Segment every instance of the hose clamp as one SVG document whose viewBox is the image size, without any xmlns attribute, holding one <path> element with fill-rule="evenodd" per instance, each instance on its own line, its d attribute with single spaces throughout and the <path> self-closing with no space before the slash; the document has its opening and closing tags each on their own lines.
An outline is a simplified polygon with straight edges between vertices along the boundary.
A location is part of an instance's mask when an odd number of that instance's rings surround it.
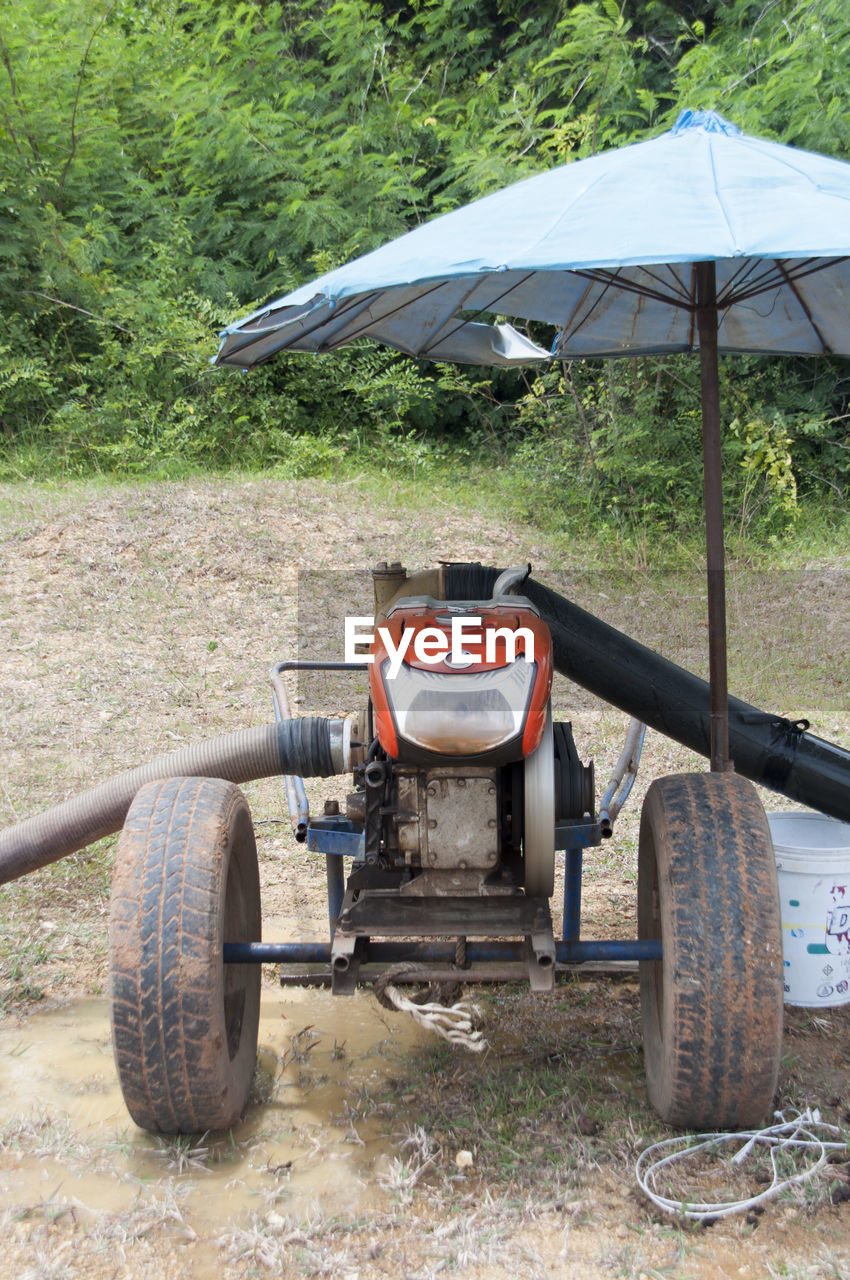
<svg viewBox="0 0 850 1280">
<path fill-rule="evenodd" d="M 351 722 L 349 718 L 343 719 L 336 718 L 327 720 L 328 726 L 331 757 L 335 774 L 341 774 L 349 772 L 351 768 Z"/>
</svg>

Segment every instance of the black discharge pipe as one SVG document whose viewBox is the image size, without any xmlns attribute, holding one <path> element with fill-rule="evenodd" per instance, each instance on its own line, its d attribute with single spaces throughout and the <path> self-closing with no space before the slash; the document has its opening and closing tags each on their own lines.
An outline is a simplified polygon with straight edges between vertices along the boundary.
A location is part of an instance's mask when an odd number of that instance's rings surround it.
<svg viewBox="0 0 850 1280">
<path fill-rule="evenodd" d="M 528 578 L 516 589 L 536 606 L 552 633 L 554 666 L 560 673 L 633 717 L 705 757 L 710 757 L 710 696 L 708 683 L 600 620 L 552 590 Z M 850 822 L 850 751 L 806 732 L 808 721 L 793 722 L 757 709 L 736 698 L 729 698 L 729 752 L 737 773 L 776 792 L 844 822 Z M 455 564 L 446 567 L 446 599 L 453 601 L 488 599 L 501 570 L 476 564 Z"/>
<path fill-rule="evenodd" d="M 240 731 L 167 753 L 14 826 L 0 832 L 0 885 L 58 860 L 120 829 L 138 789 L 149 781 L 180 776 L 220 778 L 237 783 L 284 774 L 295 774 L 305 777 L 323 777 L 346 772 L 350 767 L 345 721 L 305 717 Z"/>
</svg>

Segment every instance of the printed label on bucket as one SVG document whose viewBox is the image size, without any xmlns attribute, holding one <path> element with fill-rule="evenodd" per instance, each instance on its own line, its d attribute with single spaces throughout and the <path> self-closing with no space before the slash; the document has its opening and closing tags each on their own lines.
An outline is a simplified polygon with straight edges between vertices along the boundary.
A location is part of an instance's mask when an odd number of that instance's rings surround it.
<svg viewBox="0 0 850 1280">
<path fill-rule="evenodd" d="M 828 912 L 826 923 L 826 945 L 831 954 L 850 954 L 850 905 L 836 908 Z"/>
<path fill-rule="evenodd" d="M 850 905 L 847 882 L 831 883 L 820 876 L 794 875 L 793 898 L 782 892 L 785 982 L 784 989 L 786 1003 L 808 1007 L 840 1005 L 850 1000 Z"/>
<path fill-rule="evenodd" d="M 850 825 L 811 811 L 768 814 L 775 850 L 782 916 L 785 1003 L 804 1007 L 836 1006 L 850 1002 Z"/>
</svg>

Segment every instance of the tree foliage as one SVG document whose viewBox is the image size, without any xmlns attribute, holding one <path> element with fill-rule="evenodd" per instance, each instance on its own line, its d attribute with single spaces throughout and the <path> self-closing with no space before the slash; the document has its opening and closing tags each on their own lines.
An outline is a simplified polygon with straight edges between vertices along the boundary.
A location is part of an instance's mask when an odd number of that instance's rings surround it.
<svg viewBox="0 0 850 1280">
<path fill-rule="evenodd" d="M 715 107 L 751 131 L 842 157 L 850 156 L 849 13 L 843 0 L 695 5 L 654 0 L 543 0 L 321 0 L 307 7 L 292 0 L 65 0 L 8 0 L 0 12 L 0 293 L 5 321 L 0 339 L 0 463 L 9 475 L 46 465 L 141 470 L 170 459 L 322 470 L 362 448 L 390 448 L 419 465 L 438 450 L 497 453 L 525 484 L 554 469 L 562 479 L 562 511 L 652 514 L 669 522 L 698 507 L 695 371 L 686 359 L 550 370 L 530 384 L 518 375 L 436 369 L 372 347 L 325 360 L 283 359 L 246 378 L 208 365 L 220 327 L 247 309 L 429 217 L 534 172 L 668 127 L 682 105 Z M 792 516 L 801 491 L 846 495 L 850 484 L 846 363 L 748 361 L 727 366 L 729 499 L 743 520 L 780 524 Z"/>
</svg>

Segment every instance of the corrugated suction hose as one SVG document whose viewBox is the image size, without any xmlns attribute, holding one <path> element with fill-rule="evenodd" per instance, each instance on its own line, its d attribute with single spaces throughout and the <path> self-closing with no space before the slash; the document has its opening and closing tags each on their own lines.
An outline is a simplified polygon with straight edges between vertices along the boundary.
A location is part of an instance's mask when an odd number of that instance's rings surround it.
<svg viewBox="0 0 850 1280">
<path fill-rule="evenodd" d="M 305 717 L 240 731 L 167 753 L 18 824 L 0 833 L 0 883 L 5 883 L 58 860 L 120 829 L 133 798 L 142 785 L 156 779 L 185 776 L 215 777 L 238 783 L 285 774 L 319 778 L 346 772 L 350 769 L 348 723 L 342 720 Z"/>
</svg>

